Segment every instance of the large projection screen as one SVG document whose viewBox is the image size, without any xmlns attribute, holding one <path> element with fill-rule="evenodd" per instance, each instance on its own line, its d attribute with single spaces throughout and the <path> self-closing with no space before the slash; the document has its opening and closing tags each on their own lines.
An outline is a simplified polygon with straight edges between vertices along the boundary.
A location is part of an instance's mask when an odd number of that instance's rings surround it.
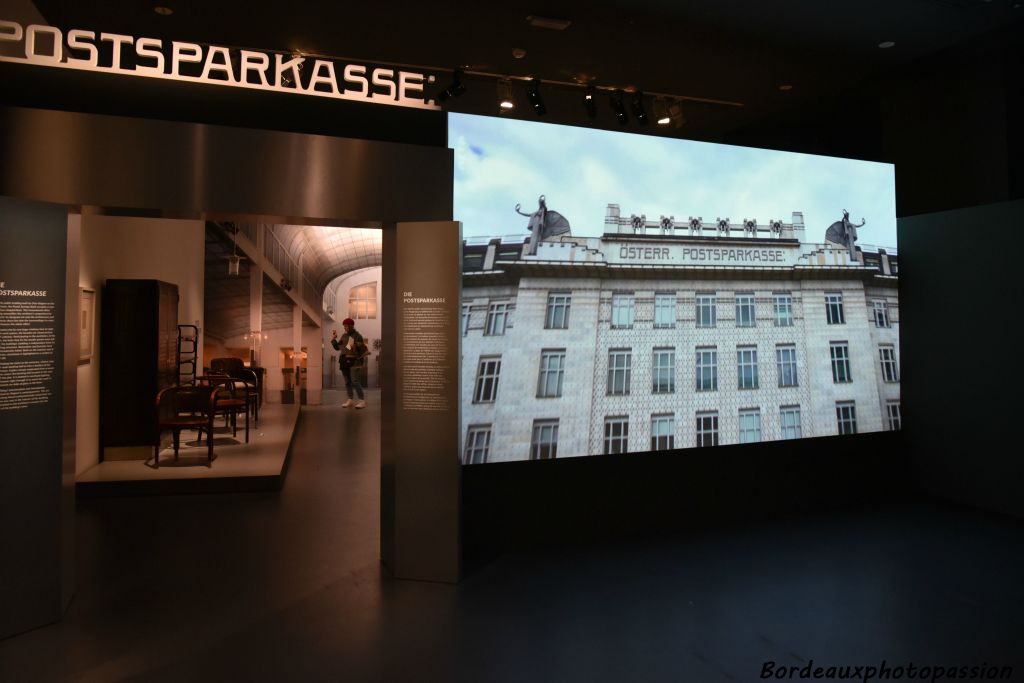
<svg viewBox="0 0 1024 683">
<path fill-rule="evenodd" d="M 888 164 L 748 148 L 455 113 L 449 117 L 449 143 L 455 154 L 454 215 L 463 225 L 462 284 L 461 451 L 464 464 L 668 450 L 900 429 L 899 322 L 894 167 Z"/>
</svg>

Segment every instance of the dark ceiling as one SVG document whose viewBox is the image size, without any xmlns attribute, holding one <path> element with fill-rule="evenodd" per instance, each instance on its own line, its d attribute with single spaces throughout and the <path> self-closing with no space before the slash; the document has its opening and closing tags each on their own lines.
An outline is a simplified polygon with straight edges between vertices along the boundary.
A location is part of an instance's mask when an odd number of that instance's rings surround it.
<svg viewBox="0 0 1024 683">
<path fill-rule="evenodd" d="M 373 3 L 164 0 L 115 0 L 99 1 L 37 0 L 36 5 L 48 23 L 67 29 L 76 28 L 263 50 L 294 51 L 374 62 L 397 63 L 445 69 L 463 65 L 472 70 L 569 82 L 587 78 L 600 85 L 741 103 L 743 107 L 690 103 L 686 109 L 687 126 L 675 135 L 712 137 L 822 98 L 857 97 L 860 91 L 921 59 L 986 35 L 1001 41 L 1021 27 L 1021 0 L 862 0 L 858 1 L 782 0 L 759 2 L 748 0 L 608 0 L 601 2 L 542 0 L 539 4 L 508 1 L 497 4 L 457 0 L 445 4 L 418 2 Z M 449 109 L 491 114 L 495 99 L 494 82 L 468 79 L 468 96 L 449 102 Z M 526 19 L 531 15 L 567 19 L 572 22 L 563 32 L 531 26 Z M 557 103 L 548 106 L 552 120 L 564 120 Z M 575 105 L 576 124 L 586 125 L 581 106 Z M 174 11 L 165 17 L 153 10 L 158 4 Z M 512 57 L 514 47 L 527 51 L 522 60 Z M 884 40 L 896 42 L 890 49 L 878 48 Z M 603 117 L 593 125 L 612 125 Z"/>
</svg>

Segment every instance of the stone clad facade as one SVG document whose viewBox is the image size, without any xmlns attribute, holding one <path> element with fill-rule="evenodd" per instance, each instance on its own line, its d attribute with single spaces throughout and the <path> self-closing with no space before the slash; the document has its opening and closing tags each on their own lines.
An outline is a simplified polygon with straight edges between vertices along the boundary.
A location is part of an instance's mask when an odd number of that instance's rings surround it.
<svg viewBox="0 0 1024 683">
<path fill-rule="evenodd" d="M 860 252 L 852 263 L 845 247 L 804 242 L 801 214 L 786 223 L 694 226 L 693 221 L 680 230 L 664 222 L 619 218 L 612 209 L 601 238 L 562 237 L 540 243 L 534 256 L 523 242 L 465 246 L 463 271 L 462 428 L 464 462 L 496 462 L 549 456 L 536 442 L 557 434 L 556 457 L 771 440 L 899 428 L 899 323 L 897 258 L 883 250 Z M 715 363 L 698 377 L 698 355 Z M 835 354 L 843 368 L 833 369 Z"/>
</svg>

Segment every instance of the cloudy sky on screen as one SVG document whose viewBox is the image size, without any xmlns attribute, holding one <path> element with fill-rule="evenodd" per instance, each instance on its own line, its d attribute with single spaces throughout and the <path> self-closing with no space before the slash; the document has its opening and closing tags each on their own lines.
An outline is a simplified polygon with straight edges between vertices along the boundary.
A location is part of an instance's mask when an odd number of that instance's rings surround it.
<svg viewBox="0 0 1024 683">
<path fill-rule="evenodd" d="M 777 218 L 790 223 L 793 211 L 803 211 L 808 242 L 822 242 L 828 225 L 841 218 L 845 208 L 854 222 L 867 221 L 859 231 L 858 244 L 896 248 L 896 229 L 894 165 L 749 148 L 490 117 L 450 114 L 448 136 L 455 155 L 454 218 L 463 223 L 463 237 L 526 235 L 527 220 L 513 211 L 518 202 L 525 213 L 535 211 L 539 195 L 546 195 L 547 206 L 568 218 L 574 236 L 602 235 L 607 203 L 618 203 L 623 216 L 646 214 L 650 221 L 674 215 L 678 226 L 687 223 L 690 216 L 701 216 L 706 224 L 722 216 L 734 223 L 753 217 L 760 225 Z"/>
</svg>

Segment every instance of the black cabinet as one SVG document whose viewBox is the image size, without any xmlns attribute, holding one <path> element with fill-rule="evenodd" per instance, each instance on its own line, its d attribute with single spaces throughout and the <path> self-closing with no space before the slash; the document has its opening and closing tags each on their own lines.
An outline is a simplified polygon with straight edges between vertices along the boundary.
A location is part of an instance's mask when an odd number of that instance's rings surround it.
<svg viewBox="0 0 1024 683">
<path fill-rule="evenodd" d="M 155 280 L 128 280 L 112 279 L 105 282 L 101 300 L 100 383 L 100 432 L 101 458 L 114 459 L 135 457 L 129 447 L 152 446 L 156 421 L 156 396 L 159 390 L 177 383 L 176 355 L 178 295 L 177 285 Z"/>
</svg>

